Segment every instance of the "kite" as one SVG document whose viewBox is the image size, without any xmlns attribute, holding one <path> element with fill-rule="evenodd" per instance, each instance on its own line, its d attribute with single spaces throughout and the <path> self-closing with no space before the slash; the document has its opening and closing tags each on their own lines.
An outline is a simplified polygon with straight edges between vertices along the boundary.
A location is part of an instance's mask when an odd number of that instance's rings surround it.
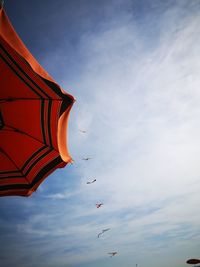
<svg viewBox="0 0 200 267">
<path fill-rule="evenodd" d="M 91 159 L 90 157 L 85 157 L 87 158 L 83 158 L 81 159 L 87 161 Z"/>
<path fill-rule="evenodd" d="M 103 204 L 104 203 L 97 203 L 96 206 L 96 208 L 100 208 Z"/>
<path fill-rule="evenodd" d="M 109 253 L 110 257 L 112 257 L 118 254 L 116 253 L 118 252 L 109 252 L 108 255 Z"/>
<path fill-rule="evenodd" d="M 84 130 L 79 129 L 80 132 L 82 133 L 86 133 L 86 131 Z"/>
<path fill-rule="evenodd" d="M 95 178 L 94 180 L 86 182 L 88 183 L 86 184 L 91 184 L 97 181 L 96 180 Z"/>
<path fill-rule="evenodd" d="M 108 229 L 103 229 L 102 232 L 101 231 L 98 235 L 98 238 L 101 237 L 99 236 L 106 232 L 110 230 L 110 228 L 106 228 Z"/>
</svg>

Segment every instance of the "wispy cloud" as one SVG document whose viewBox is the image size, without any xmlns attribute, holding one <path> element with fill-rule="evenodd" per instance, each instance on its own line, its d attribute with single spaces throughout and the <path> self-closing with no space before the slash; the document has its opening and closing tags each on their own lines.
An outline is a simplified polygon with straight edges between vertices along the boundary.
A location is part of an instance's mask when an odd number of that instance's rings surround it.
<svg viewBox="0 0 200 267">
<path fill-rule="evenodd" d="M 199 16 L 190 5 L 186 13 L 186 6 L 180 4 L 166 10 L 159 20 L 159 33 L 154 44 L 150 47 L 144 41 L 143 34 L 146 34 L 149 28 L 142 32 L 138 30 L 137 23 L 129 12 L 127 18 L 114 23 L 103 24 L 101 31 L 83 36 L 82 41 L 82 50 L 87 56 L 85 63 L 85 70 L 79 80 L 83 93 L 80 98 L 79 107 L 73 117 L 79 126 L 81 120 L 89 133 L 87 137 L 78 137 L 83 140 L 76 147 L 76 137 L 72 146 L 73 153 L 78 157 L 81 150 L 94 155 L 93 162 L 86 166 L 80 162 L 78 166 L 86 177 L 96 175 L 98 181 L 96 188 L 83 197 L 92 200 L 103 199 L 106 204 L 102 212 L 105 219 L 117 212 L 117 215 L 112 218 L 119 222 L 119 228 L 125 211 L 134 213 L 136 209 L 142 209 L 146 206 L 161 208 L 160 210 L 150 215 L 149 214 L 134 218 L 132 222 L 141 240 L 145 241 L 148 236 L 148 231 L 153 236 L 161 235 L 167 239 L 168 234 L 182 244 L 179 236 L 184 233 L 185 226 L 191 230 L 184 235 L 194 238 L 194 232 L 198 233 L 199 214 L 197 205 L 199 192 L 199 166 L 198 157 L 200 144 L 199 139 L 199 79 L 197 71 L 199 67 Z M 119 243 L 129 243 L 136 237 L 129 234 L 132 228 L 127 224 L 128 233 L 124 241 L 121 235 Z M 138 230 L 135 226 L 136 221 L 140 226 Z"/>
<path fill-rule="evenodd" d="M 119 251 L 119 261 L 108 262 L 113 266 L 132 266 L 133 260 L 149 266 L 169 266 L 170 262 L 179 267 L 190 253 L 197 253 L 200 234 L 199 228 L 200 216 L 199 208 L 200 172 L 199 158 L 200 150 L 200 132 L 199 119 L 200 115 L 199 68 L 200 19 L 197 2 L 183 0 L 164 3 L 157 1 L 151 4 L 147 1 L 140 5 L 135 1 L 111 1 L 112 5 L 104 4 L 105 12 L 101 21 L 96 21 L 96 28 L 87 21 L 88 29 L 81 32 L 76 47 L 79 57 L 73 67 L 72 74 L 76 71 L 76 66 L 81 65 L 76 74 L 70 78 L 70 87 L 77 90 L 74 94 L 78 100 L 72 110 L 69 123 L 69 147 L 75 162 L 70 168 L 53 175 L 29 202 L 25 208 L 27 217 L 16 222 L 16 235 L 22 236 L 25 242 L 14 248 L 18 265 L 26 259 L 18 256 L 25 250 L 25 255 L 40 258 L 43 267 L 58 266 L 97 266 L 107 266 L 104 260 L 108 258 L 107 252 L 113 249 Z M 56 60 L 67 60 L 65 42 L 54 51 Z M 97 235 L 101 230 L 108 227 L 112 229 L 98 240 Z M 98 181 L 90 186 L 85 183 L 93 177 Z M 98 202 L 104 202 L 103 208 L 98 209 L 94 206 Z M 69 79 L 63 79 L 63 84 L 68 89 Z M 86 156 L 92 157 L 87 163 L 81 159 Z M 65 70 L 70 72 L 69 66 L 65 66 Z M 167 262 L 162 262 L 162 258 L 168 258 Z M 84 135 L 79 129 L 87 130 Z M 160 256 L 155 262 L 154 255 Z M 6 243 L 4 247 L 8 248 L 10 244 Z M 41 253 L 37 253 L 39 244 Z M 35 210 L 28 215 L 30 209 Z M 31 261 L 27 266 L 32 267 Z"/>
</svg>

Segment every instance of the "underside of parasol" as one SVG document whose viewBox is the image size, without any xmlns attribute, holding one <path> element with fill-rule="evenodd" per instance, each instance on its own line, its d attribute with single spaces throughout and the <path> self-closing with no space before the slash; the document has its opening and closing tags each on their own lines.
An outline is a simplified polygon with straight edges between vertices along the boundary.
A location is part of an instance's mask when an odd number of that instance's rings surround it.
<svg viewBox="0 0 200 267">
<path fill-rule="evenodd" d="M 74 102 L 74 97 L 63 91 L 59 86 L 39 64 L 24 45 L 12 26 L 2 7 L 0 10 L 0 70 L 1 74 L 0 79 L 0 196 L 11 195 L 21 195 L 25 196 L 30 195 L 49 174 L 59 167 L 64 167 L 67 163 L 72 161 L 67 148 L 66 135 L 68 118 L 70 110 Z"/>
</svg>

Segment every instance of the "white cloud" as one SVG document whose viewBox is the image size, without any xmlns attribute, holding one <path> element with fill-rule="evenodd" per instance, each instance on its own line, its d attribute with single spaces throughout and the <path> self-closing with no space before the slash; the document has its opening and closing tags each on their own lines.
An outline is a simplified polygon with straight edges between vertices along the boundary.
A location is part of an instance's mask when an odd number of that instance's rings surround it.
<svg viewBox="0 0 200 267">
<path fill-rule="evenodd" d="M 106 202 L 101 212 L 106 219 L 115 212 L 119 215 L 115 217 L 119 230 L 122 219 L 119 214 L 126 211 L 134 213 L 135 209 L 154 208 L 159 207 L 160 211 L 132 219 L 133 226 L 127 224 L 127 238 L 131 231 L 136 227 L 139 240 L 143 235 L 147 237 L 149 230 L 152 236 L 157 234 L 177 236 L 185 231 L 180 228 L 185 225 L 192 229 L 189 233 L 185 232 L 185 236 L 192 236 L 192 231 L 197 232 L 200 219 L 198 204 L 200 186 L 199 179 L 200 129 L 199 125 L 200 109 L 199 105 L 200 99 L 199 87 L 200 83 L 198 72 L 199 66 L 199 27 L 200 19 L 199 14 L 184 12 L 184 16 L 180 17 L 183 11 L 180 5 L 172 10 L 168 10 L 160 22 L 160 34 L 155 45 L 148 48 L 148 43 L 143 44 L 143 39 L 134 22 L 128 15 L 126 20 L 115 24 L 103 25 L 102 31 L 84 36 L 82 43 L 83 52 L 87 54 L 85 69 L 79 81 L 82 91 L 77 114 L 72 113 L 72 120 L 75 119 L 78 126 L 83 120 L 83 127 L 90 133 L 85 137 L 71 136 L 72 142 L 71 148 L 76 157 L 83 153 L 95 156 L 88 164 L 77 162 L 77 167 L 84 177 L 97 177 L 97 185 L 81 197 L 86 201 L 94 201 L 99 198 Z M 127 243 L 121 235 L 119 243 Z M 142 229 L 146 224 L 147 230 Z M 85 186 L 83 181 L 81 187 Z M 177 237 L 177 242 L 181 242 Z"/>
<path fill-rule="evenodd" d="M 95 33 L 88 32 L 82 35 L 79 52 L 84 55 L 84 67 L 70 87 L 80 88 L 75 95 L 77 100 L 72 110 L 69 123 L 69 147 L 75 162 L 72 170 L 80 181 L 79 186 L 67 187 L 67 177 L 63 178 L 63 191 L 58 193 L 41 191 L 46 205 L 38 208 L 38 214 L 33 214 L 25 221 L 17 224 L 17 231 L 28 239 L 32 235 L 41 242 L 50 238 L 52 242 L 40 247 L 40 257 L 48 254 L 52 265 L 43 261 L 43 266 L 65 266 L 67 261 L 68 266 L 106 258 L 107 252 L 113 249 L 119 251 L 119 259 L 125 257 L 126 266 L 131 266 L 133 257 L 148 266 L 156 266 L 152 255 L 160 254 L 160 258 L 171 258 L 164 263 L 158 260 L 160 266 L 168 266 L 172 257 L 179 267 L 182 262 L 175 259 L 175 253 L 184 260 L 188 253 L 197 251 L 200 235 L 199 230 L 200 214 L 199 210 L 200 172 L 199 156 L 200 152 L 200 114 L 199 71 L 200 16 L 195 12 L 187 11 L 184 5 L 179 5 L 167 10 L 154 22 L 159 24 L 157 30 L 158 36 L 153 36 L 154 44 L 150 43 L 152 37 L 144 38 L 150 29 L 149 24 L 140 28 L 132 10 L 126 9 L 125 15 L 117 20 L 103 21 Z M 32 243 L 27 253 L 31 255 L 37 255 L 37 246 Z M 109 227 L 112 229 L 98 240 L 97 235 L 101 230 Z M 97 182 L 88 186 L 85 182 L 96 177 Z M 99 201 L 105 203 L 101 209 L 96 209 L 95 205 Z M 88 162 L 82 161 L 84 156 L 93 157 Z M 82 134 L 79 129 L 87 130 L 87 134 Z M 113 263 L 120 267 L 120 261 Z M 50 253 L 56 247 L 56 253 Z M 57 263 L 57 256 L 59 256 L 59 265 Z M 25 251 L 26 242 L 22 247 Z"/>
</svg>

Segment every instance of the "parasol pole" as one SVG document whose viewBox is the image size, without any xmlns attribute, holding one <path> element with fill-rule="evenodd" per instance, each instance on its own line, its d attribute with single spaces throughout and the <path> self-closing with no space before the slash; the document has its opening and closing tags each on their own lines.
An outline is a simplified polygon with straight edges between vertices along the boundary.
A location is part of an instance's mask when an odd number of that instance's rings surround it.
<svg viewBox="0 0 200 267">
<path fill-rule="evenodd" d="M 0 9 L 3 8 L 4 4 L 4 0 L 0 0 Z"/>
<path fill-rule="evenodd" d="M 4 0 L 0 0 L 0 9 L 3 8 L 4 4 Z"/>
</svg>

